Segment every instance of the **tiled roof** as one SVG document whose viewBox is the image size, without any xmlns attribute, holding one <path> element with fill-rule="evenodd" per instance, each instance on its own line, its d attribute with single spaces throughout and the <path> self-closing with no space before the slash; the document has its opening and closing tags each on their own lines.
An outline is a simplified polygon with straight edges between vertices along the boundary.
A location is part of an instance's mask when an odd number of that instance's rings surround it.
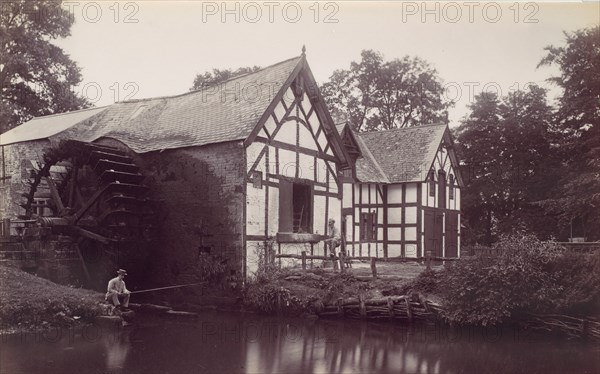
<svg viewBox="0 0 600 374">
<path fill-rule="evenodd" d="M 376 131 L 358 134 L 358 138 L 362 139 L 370 152 L 387 177 L 390 183 L 411 182 L 425 181 L 426 177 L 447 128 L 443 123 L 435 125 L 427 125 L 383 131 Z"/>
<path fill-rule="evenodd" d="M 341 135 L 345 128 L 352 133 L 362 156 L 357 159 L 355 163 L 356 173 L 356 177 L 360 182 L 389 183 L 389 181 L 385 174 L 364 142 L 346 123 L 336 124 L 337 131 Z"/>
<path fill-rule="evenodd" d="M 243 76 L 236 77 L 217 85 L 182 95 L 117 103 L 105 108 L 95 116 L 86 118 L 70 126 L 59 126 L 57 121 L 48 117 L 40 117 L 18 127 L 25 126 L 34 121 L 39 128 L 52 127 L 58 130 L 47 136 L 85 141 L 93 141 L 103 137 L 111 137 L 123 142 L 135 152 L 140 153 L 164 149 L 194 146 L 244 139 L 248 136 L 273 99 L 299 63 L 302 57 L 296 57 Z M 18 142 L 30 140 L 24 137 L 13 139 Z M 73 113 L 66 113 L 58 118 L 65 118 Z"/>
</svg>

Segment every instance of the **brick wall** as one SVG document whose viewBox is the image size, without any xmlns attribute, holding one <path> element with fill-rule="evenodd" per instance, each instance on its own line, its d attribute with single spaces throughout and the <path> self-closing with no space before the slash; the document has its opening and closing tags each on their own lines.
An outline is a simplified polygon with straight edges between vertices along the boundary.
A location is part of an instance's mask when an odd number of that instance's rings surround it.
<svg viewBox="0 0 600 374">
<path fill-rule="evenodd" d="M 241 142 L 230 142 L 204 146 L 154 152 L 133 156 L 146 178 L 145 183 L 151 188 L 150 197 L 159 201 L 159 240 L 151 250 L 150 259 L 152 278 L 157 282 L 170 284 L 196 282 L 194 266 L 197 262 L 199 253 L 204 250 L 214 254 L 220 254 L 226 257 L 229 266 L 241 275 L 243 267 L 244 253 L 243 247 L 244 183 L 244 149 Z"/>
</svg>

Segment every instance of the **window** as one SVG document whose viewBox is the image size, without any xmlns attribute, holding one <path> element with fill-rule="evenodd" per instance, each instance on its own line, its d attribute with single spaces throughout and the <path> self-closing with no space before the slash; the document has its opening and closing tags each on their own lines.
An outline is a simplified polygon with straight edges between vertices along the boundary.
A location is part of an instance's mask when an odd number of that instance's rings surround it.
<svg viewBox="0 0 600 374">
<path fill-rule="evenodd" d="M 444 171 L 439 169 L 438 174 L 438 185 L 439 183 L 438 192 L 438 207 L 441 208 L 446 208 L 446 175 Z"/>
<path fill-rule="evenodd" d="M 304 184 L 295 183 L 285 180 L 281 180 L 279 186 L 279 232 L 312 233 L 312 215 L 313 203 L 312 186 Z"/>
<path fill-rule="evenodd" d="M 360 222 L 360 240 L 368 241 L 377 239 L 377 216 L 375 211 L 370 212 L 365 212 L 361 213 Z"/>
<path fill-rule="evenodd" d="M 449 199 L 452 200 L 454 199 L 454 178 L 453 174 L 450 174 L 449 177 L 449 183 L 448 181 L 449 187 Z"/>
<path fill-rule="evenodd" d="M 434 176 L 434 171 L 430 171 L 429 176 L 429 196 L 431 197 L 435 197 L 436 184 Z"/>
</svg>

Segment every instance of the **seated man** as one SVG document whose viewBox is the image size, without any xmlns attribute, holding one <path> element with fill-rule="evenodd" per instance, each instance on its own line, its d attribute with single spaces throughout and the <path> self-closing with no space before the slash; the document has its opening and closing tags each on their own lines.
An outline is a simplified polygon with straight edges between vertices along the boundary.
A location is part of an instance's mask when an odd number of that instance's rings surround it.
<svg viewBox="0 0 600 374">
<path fill-rule="evenodd" d="M 325 244 L 329 246 L 330 256 L 334 257 L 336 256 L 335 249 L 340 246 L 340 234 L 339 230 L 335 226 L 335 221 L 332 217 L 328 221 L 328 230 L 327 234 L 328 238 L 324 240 Z"/>
<path fill-rule="evenodd" d="M 129 304 L 130 295 L 130 291 L 126 289 L 125 281 L 124 283 L 123 279 L 127 274 L 125 270 L 119 269 L 117 272 L 118 276 L 110 280 L 108 284 L 107 291 L 105 296 L 105 300 L 111 300 L 114 306 L 120 309 L 126 309 Z M 123 300 L 123 304 L 121 307 L 120 298 Z"/>
</svg>

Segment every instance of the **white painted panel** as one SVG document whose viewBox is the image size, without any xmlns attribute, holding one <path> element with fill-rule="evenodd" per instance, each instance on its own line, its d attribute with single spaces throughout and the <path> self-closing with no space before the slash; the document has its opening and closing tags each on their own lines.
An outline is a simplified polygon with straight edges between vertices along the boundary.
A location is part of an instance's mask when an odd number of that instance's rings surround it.
<svg viewBox="0 0 600 374">
<path fill-rule="evenodd" d="M 344 183 L 343 186 L 343 207 L 346 208 L 351 208 L 352 206 L 352 184 L 350 183 Z"/>
<path fill-rule="evenodd" d="M 258 269 L 259 257 L 259 251 L 261 251 L 263 243 L 255 241 L 246 241 L 246 269 L 248 277 L 253 277 Z"/>
<path fill-rule="evenodd" d="M 262 189 L 254 188 L 249 182 L 247 185 L 246 202 L 246 231 L 248 235 L 264 235 L 264 224 L 265 192 L 264 188 Z"/>
<path fill-rule="evenodd" d="M 352 216 L 349 215 L 341 218 L 346 221 L 341 224 L 345 224 L 346 229 L 346 233 L 345 238 L 346 236 L 346 242 L 348 242 L 352 241 L 352 224 L 353 226 Z M 340 231 L 342 226 L 343 225 L 340 225 Z"/>
<path fill-rule="evenodd" d="M 296 121 L 286 121 L 282 126 L 275 136 L 275 140 L 296 146 L 296 140 L 297 136 L 296 131 Z"/>
<path fill-rule="evenodd" d="M 275 107 L 274 112 L 278 122 L 281 122 L 285 113 L 285 109 L 284 109 L 282 104 L 280 103 Z"/>
<path fill-rule="evenodd" d="M 318 191 L 326 191 L 327 189 L 327 187 L 317 185 L 313 187 L 315 188 L 314 189 Z"/>
<path fill-rule="evenodd" d="M 398 241 L 401 240 L 401 228 L 397 227 L 392 227 L 388 228 L 388 240 L 394 241 Z"/>
<path fill-rule="evenodd" d="M 284 94 L 283 96 L 283 100 L 288 108 L 290 107 L 295 99 L 295 96 L 291 88 L 288 88 Z"/>
<path fill-rule="evenodd" d="M 298 177 L 307 179 L 314 180 L 314 158 L 315 157 L 300 153 L 299 156 L 299 170 Z"/>
<path fill-rule="evenodd" d="M 279 170 L 280 175 L 291 177 L 295 177 L 296 167 L 296 156 L 295 152 L 289 151 L 290 150 L 279 149 L 279 161 L 280 165 Z"/>
<path fill-rule="evenodd" d="M 312 129 L 314 134 L 316 134 L 321 125 L 317 115 L 316 116 L 316 112 L 313 111 L 311 115 L 308 119 L 308 123 L 309 123 Z M 305 106 L 304 107 L 308 114 L 308 111 L 309 109 Z"/>
<path fill-rule="evenodd" d="M 379 240 L 383 240 L 384 234 L 384 230 L 386 230 L 382 227 L 379 227 L 377 231 L 378 239 Z"/>
<path fill-rule="evenodd" d="M 264 164 L 269 167 L 268 168 L 268 172 L 272 174 L 276 174 L 277 169 L 276 166 L 277 162 L 276 157 L 276 152 L 277 148 L 273 146 L 269 146 L 268 148 L 269 154 L 269 161 L 268 165 Z"/>
<path fill-rule="evenodd" d="M 360 187 L 362 195 L 362 203 L 365 204 L 369 202 L 369 185 L 367 184 L 361 184 Z"/>
<path fill-rule="evenodd" d="M 370 200 L 372 204 L 376 204 L 377 202 L 377 187 L 375 184 L 371 184 L 370 187 Z"/>
<path fill-rule="evenodd" d="M 251 144 L 246 148 L 247 170 L 248 172 L 255 162 L 263 148 L 264 148 L 264 144 L 258 143 L 259 142 L 255 142 Z M 261 166 L 263 166 L 259 169 L 260 171 L 264 170 L 264 160 Z"/>
<path fill-rule="evenodd" d="M 405 212 L 404 223 L 409 224 L 413 224 L 417 222 L 417 207 L 405 207 Z"/>
<path fill-rule="evenodd" d="M 416 258 L 417 256 L 417 246 L 414 244 L 406 244 L 405 247 L 405 257 L 412 258 Z"/>
<path fill-rule="evenodd" d="M 460 188 L 456 188 L 455 191 L 456 209 L 459 210 L 461 209 L 461 193 Z"/>
<path fill-rule="evenodd" d="M 398 207 L 399 208 L 388 208 L 388 223 L 391 224 L 398 224 L 402 223 L 402 209 Z"/>
<path fill-rule="evenodd" d="M 313 138 L 311 133 L 309 131 L 304 125 L 300 124 L 299 143 L 300 147 L 308 148 L 312 150 L 318 150 L 318 147 Z"/>
<path fill-rule="evenodd" d="M 276 124 L 272 116 L 269 116 L 264 125 L 267 129 L 272 136 L 276 128 Z"/>
<path fill-rule="evenodd" d="M 388 203 L 402 203 L 402 186 L 403 185 L 399 184 L 388 185 Z"/>
<path fill-rule="evenodd" d="M 377 208 L 377 220 L 378 224 L 383 224 L 384 220 L 384 209 L 382 208 Z"/>
<path fill-rule="evenodd" d="M 388 257 L 400 257 L 401 255 L 401 245 L 399 244 L 389 244 L 388 247 Z"/>
<path fill-rule="evenodd" d="M 328 142 L 327 143 L 327 139 L 323 131 L 322 130 L 317 139 L 321 150 L 324 151 L 325 148 Z"/>
<path fill-rule="evenodd" d="M 314 233 L 325 234 L 325 224 L 326 226 L 325 217 L 325 196 L 314 195 L 313 215 L 313 229 Z"/>
<path fill-rule="evenodd" d="M 275 236 L 279 230 L 279 188 L 269 187 L 269 194 L 268 233 L 271 236 Z"/>
<path fill-rule="evenodd" d="M 417 201 L 417 184 L 415 183 L 410 183 L 406 184 L 406 202 L 409 203 L 416 203 Z"/>
<path fill-rule="evenodd" d="M 407 241 L 416 241 L 417 237 L 417 232 L 416 227 L 406 227 L 408 228 L 404 228 L 404 233 L 406 242 Z"/>
<path fill-rule="evenodd" d="M 318 157 L 317 162 L 317 178 L 318 182 L 322 183 L 326 183 L 326 175 L 327 167 L 324 160 Z"/>
</svg>

